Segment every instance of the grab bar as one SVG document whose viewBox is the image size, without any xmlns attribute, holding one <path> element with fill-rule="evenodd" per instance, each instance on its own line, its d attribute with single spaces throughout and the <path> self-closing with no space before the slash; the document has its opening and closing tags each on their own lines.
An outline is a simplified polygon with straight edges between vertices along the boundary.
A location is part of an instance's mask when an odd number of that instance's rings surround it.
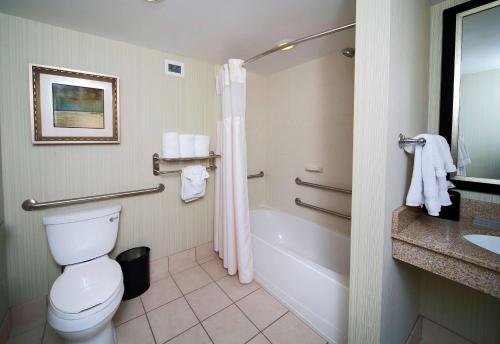
<svg viewBox="0 0 500 344">
<path fill-rule="evenodd" d="M 299 206 L 309 208 L 315 210 L 332 215 L 343 218 L 349 220 L 351 220 L 351 216 L 346 214 L 343 214 L 338 212 L 323 208 L 317 206 L 302 202 L 300 198 L 295 198 L 295 204 Z"/>
<path fill-rule="evenodd" d="M 247 176 L 247 179 L 260 178 L 264 177 L 264 172 L 262 171 L 258 172 L 260 173 L 255 174 L 251 174 Z"/>
<path fill-rule="evenodd" d="M 22 204 L 22 208 L 26 211 L 36 210 L 55 207 L 98 201 L 119 198 L 141 195 L 162 192 L 165 188 L 164 184 L 159 184 L 157 187 L 145 189 L 136 190 L 114 193 L 90 196 L 68 199 L 44 202 L 39 202 L 33 199 L 29 199 L 25 200 Z"/>
<path fill-rule="evenodd" d="M 296 179 L 295 177 L 295 182 L 297 185 L 301 185 L 315 188 L 327 190 L 332 191 L 339 192 L 347 194 L 352 194 L 352 190 L 345 189 L 329 186 L 318 184 L 307 182 L 302 181 L 298 176 Z"/>
</svg>

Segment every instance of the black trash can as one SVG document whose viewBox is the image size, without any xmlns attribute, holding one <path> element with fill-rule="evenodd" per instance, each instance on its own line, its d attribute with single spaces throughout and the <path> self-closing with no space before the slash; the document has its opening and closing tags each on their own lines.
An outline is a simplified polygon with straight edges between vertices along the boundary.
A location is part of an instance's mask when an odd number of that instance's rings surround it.
<svg viewBox="0 0 500 344">
<path fill-rule="evenodd" d="M 116 257 L 116 261 L 120 264 L 123 273 L 124 283 L 124 294 L 122 299 L 126 300 L 134 298 L 145 292 L 150 287 L 150 268 L 149 263 L 150 247 L 137 247 L 125 251 L 121 253 Z"/>
</svg>

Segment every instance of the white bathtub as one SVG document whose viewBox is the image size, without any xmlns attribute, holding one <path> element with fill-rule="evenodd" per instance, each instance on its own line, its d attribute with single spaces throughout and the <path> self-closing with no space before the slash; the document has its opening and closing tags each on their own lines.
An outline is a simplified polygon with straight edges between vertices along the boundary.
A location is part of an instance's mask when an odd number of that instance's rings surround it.
<svg viewBox="0 0 500 344">
<path fill-rule="evenodd" d="M 255 278 L 263 287 L 276 297 L 292 311 L 316 330 L 331 343 L 347 343 L 349 263 L 350 241 L 349 237 L 302 219 L 280 211 L 265 209 L 257 209 L 250 212 L 253 247 Z"/>
</svg>

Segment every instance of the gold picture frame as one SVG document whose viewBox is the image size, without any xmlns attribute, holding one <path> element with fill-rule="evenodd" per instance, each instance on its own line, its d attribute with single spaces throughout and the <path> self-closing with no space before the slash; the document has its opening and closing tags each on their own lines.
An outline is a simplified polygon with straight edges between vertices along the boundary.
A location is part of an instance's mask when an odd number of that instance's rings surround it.
<svg viewBox="0 0 500 344">
<path fill-rule="evenodd" d="M 32 144 L 79 144 L 120 143 L 118 77 L 114 76 L 42 65 L 30 64 L 30 92 L 31 114 Z"/>
</svg>

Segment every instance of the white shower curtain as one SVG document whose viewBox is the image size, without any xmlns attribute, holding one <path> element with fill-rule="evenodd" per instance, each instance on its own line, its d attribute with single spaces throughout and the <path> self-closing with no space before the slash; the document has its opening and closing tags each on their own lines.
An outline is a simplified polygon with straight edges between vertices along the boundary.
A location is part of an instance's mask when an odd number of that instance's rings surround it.
<svg viewBox="0 0 500 344">
<path fill-rule="evenodd" d="M 238 274 L 241 283 L 250 283 L 253 279 L 253 262 L 249 216 L 246 153 L 245 118 L 246 88 L 246 71 L 242 66 L 243 60 L 231 59 L 221 69 L 217 78 L 217 92 L 220 96 L 222 114 L 222 118 L 217 124 L 217 153 L 222 155 L 216 171 L 215 186 L 216 190 L 215 199 L 214 248 L 219 254 L 230 275 Z"/>
</svg>

